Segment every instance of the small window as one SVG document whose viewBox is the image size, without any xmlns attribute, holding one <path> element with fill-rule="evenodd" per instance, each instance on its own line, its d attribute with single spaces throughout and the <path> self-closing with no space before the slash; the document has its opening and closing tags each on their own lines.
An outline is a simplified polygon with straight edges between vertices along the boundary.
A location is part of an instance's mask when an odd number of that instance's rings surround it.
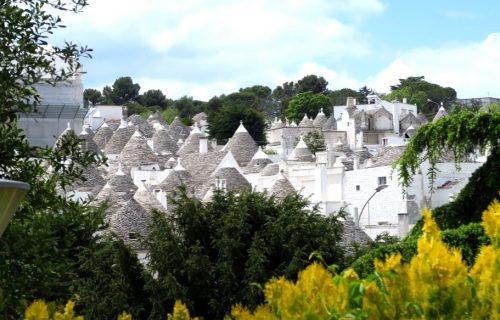
<svg viewBox="0 0 500 320">
<path fill-rule="evenodd" d="M 388 139 L 386 138 L 382 138 L 382 142 L 383 146 L 386 146 L 388 141 Z"/>
<path fill-rule="evenodd" d="M 356 191 L 360 191 L 360 185 L 356 185 Z"/>
<path fill-rule="evenodd" d="M 161 189 L 154 189 L 154 193 L 156 194 L 160 193 Z"/>
<path fill-rule="evenodd" d="M 385 176 L 381 177 L 378 177 L 378 183 L 379 187 L 381 185 L 385 185 L 387 184 L 387 180 Z"/>
<path fill-rule="evenodd" d="M 127 235 L 129 236 L 129 240 L 136 240 L 138 239 L 137 234 L 138 233 L 132 232 L 131 232 Z"/>
<path fill-rule="evenodd" d="M 216 179 L 216 187 L 217 189 L 226 190 L 226 179 Z"/>
</svg>

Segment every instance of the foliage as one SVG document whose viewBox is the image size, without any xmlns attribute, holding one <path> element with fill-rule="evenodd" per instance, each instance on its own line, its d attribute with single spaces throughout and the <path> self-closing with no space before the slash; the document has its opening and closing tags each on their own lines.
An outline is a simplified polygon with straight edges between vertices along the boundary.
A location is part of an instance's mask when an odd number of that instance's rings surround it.
<svg viewBox="0 0 500 320">
<path fill-rule="evenodd" d="M 409 103 L 416 104 L 420 111 L 421 111 L 425 114 L 435 114 L 437 111 L 440 103 L 443 103 L 445 108 L 449 108 L 457 96 L 456 92 L 453 88 L 445 87 L 425 81 L 423 76 L 417 77 L 409 77 L 406 79 L 399 79 L 400 83 L 397 85 L 391 86 L 391 93 L 385 96 L 384 99 L 388 101 L 396 100 L 401 101 L 405 98 L 407 99 Z"/>
<path fill-rule="evenodd" d="M 441 157 L 451 153 L 457 166 L 461 159 L 465 159 L 478 147 L 484 151 L 488 148 L 492 154 L 495 153 L 499 143 L 500 129 L 500 113 L 483 113 L 475 114 L 471 112 L 461 112 L 461 113 L 450 115 L 441 119 L 435 123 L 428 123 L 419 127 L 415 135 L 408 144 L 399 160 L 396 162 L 395 166 L 399 173 L 399 177 L 403 187 L 407 188 L 423 162 L 428 160 L 430 167 L 427 173 L 432 185 L 436 176 L 436 164 Z"/>
<path fill-rule="evenodd" d="M 75 316 L 74 310 L 75 302 L 70 300 L 66 303 L 65 307 L 58 311 L 55 309 L 53 304 L 47 305 L 43 300 L 37 300 L 32 303 L 26 310 L 24 318 L 27 320 L 84 320 L 83 316 Z"/>
<path fill-rule="evenodd" d="M 106 86 L 103 89 L 104 103 L 111 105 L 123 105 L 127 103 L 136 101 L 139 97 L 140 85 L 133 82 L 132 78 L 128 76 L 117 78 L 113 84 L 112 87 Z"/>
<path fill-rule="evenodd" d="M 175 117 L 179 115 L 177 108 L 176 108 L 173 106 L 169 106 L 162 112 L 161 113 L 162 116 L 169 125 L 175 118 Z"/>
<path fill-rule="evenodd" d="M 416 319 L 496 319 L 500 306 L 500 279 L 496 276 L 500 270 L 500 204 L 496 200 L 483 215 L 483 226 L 493 245 L 482 247 L 475 264 L 469 272 L 463 262 L 459 250 L 450 248 L 443 243 L 438 227 L 428 211 L 424 211 L 424 220 L 423 233 L 418 240 L 418 254 L 407 263 L 402 263 L 401 254 L 387 256 L 385 261 L 375 260 L 376 274 L 361 281 L 351 268 L 338 275 L 332 275 L 318 264 L 312 264 L 299 274 L 298 280 L 294 283 L 283 278 L 274 278 L 265 285 L 266 304 L 259 306 L 253 313 L 239 304 L 232 308 L 231 315 L 233 319 Z"/>
<path fill-rule="evenodd" d="M 266 144 L 265 129 L 266 128 L 264 116 L 262 113 L 252 108 L 243 108 L 231 105 L 225 105 L 216 113 L 209 113 L 207 118 L 209 134 L 212 139 L 216 139 L 219 144 L 225 143 L 235 132 L 240 124 L 241 120 L 249 133 L 259 146 Z"/>
<path fill-rule="evenodd" d="M 127 107 L 127 112 L 128 116 L 135 114 L 141 114 L 149 111 L 151 110 L 147 108 L 140 104 L 136 102 L 128 102 L 124 105 Z"/>
<path fill-rule="evenodd" d="M 330 104 L 328 97 L 322 94 L 315 94 L 312 92 L 306 92 L 304 93 L 300 93 L 293 97 L 290 101 L 287 110 L 287 118 L 298 123 L 301 121 L 305 114 L 309 117 L 315 117 L 322 108 L 326 116 L 329 116 L 330 112 L 329 108 Z"/>
<path fill-rule="evenodd" d="M 177 300 L 174 305 L 173 312 L 172 314 L 168 314 L 167 319 L 168 320 L 189 320 L 193 319 L 194 320 L 198 318 L 191 318 L 188 308 L 184 305 L 181 301 Z"/>
<path fill-rule="evenodd" d="M 330 263 L 341 264 L 343 255 L 338 243 L 341 234 L 342 226 L 335 216 L 324 217 L 315 210 L 311 211 L 306 208 L 309 202 L 298 195 L 291 195 L 280 201 L 261 193 L 243 193 L 239 195 L 216 190 L 210 202 L 204 202 L 189 198 L 184 190 L 180 190 L 176 197 L 169 200 L 174 209 L 170 215 L 156 213 L 146 243 L 149 254 L 149 269 L 156 277 L 150 281 L 154 311 L 152 317 L 164 314 L 171 309 L 175 300 L 182 300 L 197 315 L 204 315 L 210 318 L 222 318 L 234 303 L 244 303 L 253 307 L 263 300 L 258 286 L 274 276 L 283 276 L 289 279 L 295 279 L 298 271 L 308 263 L 308 257 L 311 252 L 317 251 Z"/>
<path fill-rule="evenodd" d="M 298 80 L 295 86 L 295 92 L 298 94 L 302 93 L 311 92 L 314 94 L 325 93 L 329 90 L 327 90 L 328 83 L 323 77 L 319 77 L 315 75 L 308 75 L 299 80 Z"/>
<path fill-rule="evenodd" d="M 88 105 L 89 104 L 93 106 L 97 105 L 98 104 L 103 101 L 104 98 L 99 90 L 88 88 L 90 89 L 85 89 L 83 93 L 84 104 Z"/>
<path fill-rule="evenodd" d="M 151 107 L 156 106 L 162 109 L 166 108 L 169 102 L 166 97 L 161 90 L 158 89 L 154 90 L 152 89 L 145 92 L 138 97 L 139 102 L 144 106 L 147 107 Z"/>
<path fill-rule="evenodd" d="M 326 150 L 326 147 L 323 134 L 320 132 L 315 130 L 307 133 L 303 136 L 303 138 L 304 142 L 309 150 L 314 154 L 317 152 Z M 295 145 L 299 142 L 300 138 L 297 137 L 295 141 Z"/>
<path fill-rule="evenodd" d="M 111 319 L 124 310 L 128 312 L 136 319 L 146 319 L 150 312 L 149 293 L 144 290 L 146 280 L 143 274 L 143 269 L 137 258 L 136 254 L 126 247 L 124 243 L 120 240 L 105 237 L 93 245 L 82 250 L 78 257 L 78 277 L 75 282 L 75 291 L 78 297 L 77 308 L 82 315 L 89 319 Z"/>
</svg>

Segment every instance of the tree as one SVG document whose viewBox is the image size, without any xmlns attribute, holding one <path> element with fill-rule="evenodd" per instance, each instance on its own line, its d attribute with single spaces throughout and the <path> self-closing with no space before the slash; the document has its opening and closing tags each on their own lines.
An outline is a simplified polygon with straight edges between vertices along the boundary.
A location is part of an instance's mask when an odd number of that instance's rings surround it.
<svg viewBox="0 0 500 320">
<path fill-rule="evenodd" d="M 30 111 L 41 99 L 33 86 L 42 82 L 54 84 L 68 79 L 80 70 L 80 58 L 89 56 L 89 49 L 68 43 L 63 47 L 48 47 L 48 36 L 62 26 L 57 14 L 61 10 L 80 11 L 87 3 L 81 0 L 67 1 L 34 0 L 30 1 L 3 1 L 0 10 L 2 25 L 0 29 L 0 64 L 1 68 L 0 85 L 0 167 L 0 178 L 25 181 L 31 188 L 0 240 L 0 286 L 2 294 L 0 313 L 2 319 L 20 319 L 26 302 L 38 298 L 54 301 L 66 301 L 75 294 L 74 289 L 80 263 L 78 255 L 98 241 L 94 234 L 103 227 L 103 208 L 92 208 L 67 198 L 64 190 L 82 179 L 82 168 L 101 164 L 106 160 L 93 153 L 80 151 L 80 142 L 75 135 L 66 135 L 55 149 L 31 147 L 17 125 L 17 112 Z"/>
<path fill-rule="evenodd" d="M 163 315 L 173 307 L 174 301 L 178 299 L 184 302 L 194 314 L 220 319 L 237 303 L 244 303 L 252 307 L 262 302 L 262 294 L 258 286 L 274 276 L 284 276 L 289 279 L 295 279 L 298 271 L 309 263 L 309 255 L 314 251 L 318 251 L 328 263 L 341 264 L 343 255 L 338 243 L 341 234 L 342 226 L 335 216 L 325 217 L 314 210 L 307 210 L 308 201 L 298 195 L 290 195 L 280 202 L 262 193 L 243 193 L 239 195 L 216 190 L 210 202 L 204 202 L 188 197 L 183 189 L 171 201 L 175 209 L 168 215 L 158 213 L 154 214 L 151 230 L 146 242 L 149 253 L 149 268 L 157 277 L 150 282 L 149 286 L 153 291 L 153 315 Z"/>
<path fill-rule="evenodd" d="M 331 91 L 328 95 L 329 99 L 330 97 L 331 105 L 336 106 L 346 105 L 347 99 L 347 97 L 352 97 L 356 98 L 357 97 L 359 93 L 356 91 L 352 89 L 348 88 L 344 88 L 342 89 Z"/>
<path fill-rule="evenodd" d="M 294 86 L 295 86 L 293 82 L 285 82 L 282 86 L 278 86 L 274 89 L 272 94 L 274 99 L 278 105 L 278 107 L 277 114 L 283 118 L 286 114 L 285 113 L 288 106 L 289 102 L 295 94 L 295 90 Z"/>
<path fill-rule="evenodd" d="M 133 82 L 132 78 L 128 76 L 116 79 L 112 87 L 106 86 L 103 89 L 104 100 L 106 104 L 119 105 L 123 105 L 129 102 L 133 102 L 137 100 L 139 96 L 140 86 L 139 84 Z"/>
<path fill-rule="evenodd" d="M 168 102 L 168 101 L 166 97 L 161 90 L 149 90 L 140 95 L 138 99 L 141 104 L 146 107 L 150 107 L 157 106 L 163 109 L 167 108 Z"/>
<path fill-rule="evenodd" d="M 217 139 L 217 143 L 225 143 L 235 133 L 242 120 L 243 124 L 257 144 L 262 145 L 266 145 L 266 140 L 265 131 L 266 127 L 264 115 L 260 112 L 252 108 L 242 108 L 235 106 L 225 105 L 216 113 L 210 113 L 207 118 L 210 138 Z"/>
<path fill-rule="evenodd" d="M 314 130 L 305 134 L 303 138 L 304 142 L 309 150 L 314 154 L 319 151 L 323 151 L 327 149 L 326 148 L 323 134 L 320 132 Z M 298 137 L 295 142 L 298 143 L 299 139 Z"/>
<path fill-rule="evenodd" d="M 384 99 L 388 101 L 397 100 L 402 101 L 404 97 L 411 103 L 416 104 L 423 113 L 428 114 L 435 114 L 437 111 L 440 103 L 443 103 L 445 108 L 449 108 L 456 99 L 457 93 L 453 88 L 445 87 L 425 81 L 423 76 L 417 77 L 409 77 L 406 79 L 399 79 L 400 84 L 391 86 L 391 93 L 385 96 Z"/>
<path fill-rule="evenodd" d="M 255 98 L 255 104 L 253 107 L 262 112 L 266 115 L 266 117 L 270 119 L 275 117 L 279 115 L 278 112 L 277 104 L 272 96 L 272 90 L 266 86 L 257 85 L 239 90 L 240 93 L 248 93 L 252 94 Z"/>
<path fill-rule="evenodd" d="M 85 89 L 83 93 L 84 103 L 85 105 L 86 103 L 88 107 L 89 102 L 92 106 L 94 106 L 98 104 L 103 101 L 104 98 L 99 90 L 88 88 L 90 89 Z"/>
<path fill-rule="evenodd" d="M 162 116 L 169 125 L 175 118 L 175 117 L 179 115 L 178 109 L 173 106 L 168 106 L 161 114 Z"/>
<path fill-rule="evenodd" d="M 330 113 L 330 101 L 326 95 L 320 94 L 315 94 L 311 92 L 306 92 L 298 94 L 290 100 L 287 112 L 288 119 L 295 121 L 299 123 L 306 113 L 310 117 L 315 117 L 321 108 L 324 112 L 328 117 Z"/>
<path fill-rule="evenodd" d="M 308 75 L 297 81 L 295 86 L 295 90 L 296 94 L 311 92 L 315 94 L 323 93 L 327 93 L 327 89 L 328 83 L 323 77 L 319 77 L 315 75 Z"/>
<path fill-rule="evenodd" d="M 374 94 L 374 91 L 366 86 L 362 86 L 358 91 L 357 98 L 360 104 L 368 104 L 368 101 L 367 96 L 370 95 Z"/>
</svg>

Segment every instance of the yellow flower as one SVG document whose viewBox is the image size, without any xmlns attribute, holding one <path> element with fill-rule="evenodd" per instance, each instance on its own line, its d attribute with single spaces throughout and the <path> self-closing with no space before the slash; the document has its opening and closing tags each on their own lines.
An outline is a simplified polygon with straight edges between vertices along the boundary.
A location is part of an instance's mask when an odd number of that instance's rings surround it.
<svg viewBox="0 0 500 320">
<path fill-rule="evenodd" d="M 132 320 L 132 316 L 126 312 L 124 310 L 121 315 L 120 313 L 119 317 L 118 315 L 118 320 Z"/>
<path fill-rule="evenodd" d="M 190 320 L 194 318 L 191 318 L 188 308 L 181 302 L 182 301 L 177 300 L 174 305 L 174 307 L 173 314 L 169 314 L 167 318 L 169 320 Z"/>
<path fill-rule="evenodd" d="M 49 318 L 48 310 L 47 306 L 44 301 L 40 300 L 37 300 L 34 302 L 26 309 L 25 314 L 25 320 L 48 320 Z"/>
<path fill-rule="evenodd" d="M 500 203 L 496 198 L 489 206 L 483 214 L 483 220 L 482 224 L 486 234 L 490 237 L 493 246 L 500 247 Z"/>
</svg>

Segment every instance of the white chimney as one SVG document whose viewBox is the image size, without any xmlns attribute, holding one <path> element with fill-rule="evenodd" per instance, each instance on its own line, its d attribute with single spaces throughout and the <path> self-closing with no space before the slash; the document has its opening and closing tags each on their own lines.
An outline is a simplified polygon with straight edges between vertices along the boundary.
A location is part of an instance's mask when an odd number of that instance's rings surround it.
<svg viewBox="0 0 500 320">
<path fill-rule="evenodd" d="M 200 137 L 199 140 L 199 153 L 207 153 L 208 151 L 208 138 L 206 137 Z"/>
<path fill-rule="evenodd" d="M 403 98 L 403 103 L 406 104 L 407 104 L 407 98 Z"/>
</svg>

